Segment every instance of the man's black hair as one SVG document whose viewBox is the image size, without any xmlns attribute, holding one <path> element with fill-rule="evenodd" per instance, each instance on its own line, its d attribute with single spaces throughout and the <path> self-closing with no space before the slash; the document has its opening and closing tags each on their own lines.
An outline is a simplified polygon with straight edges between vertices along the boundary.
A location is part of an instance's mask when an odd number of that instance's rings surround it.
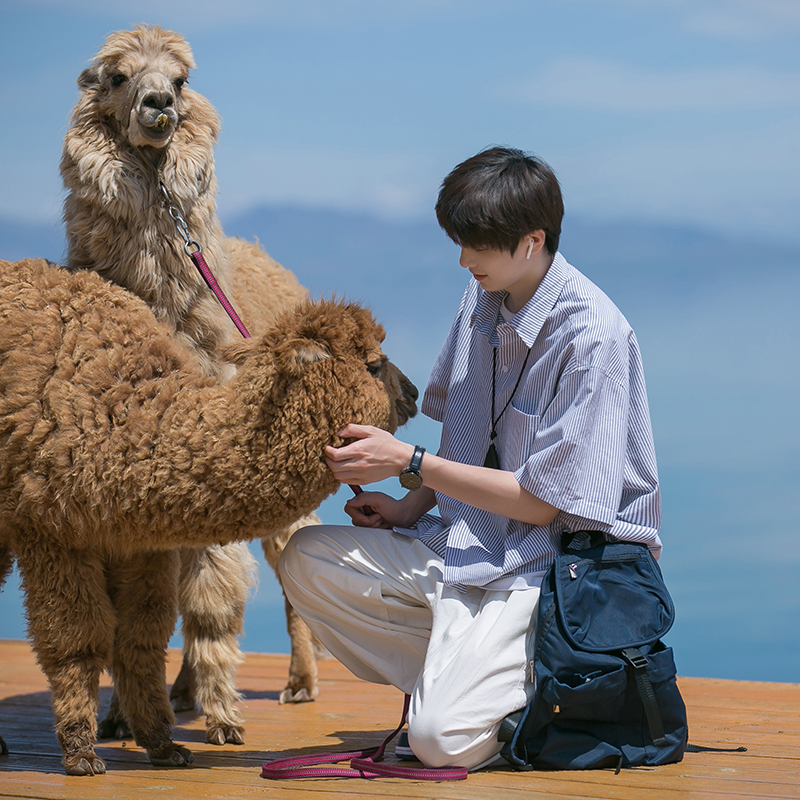
<svg viewBox="0 0 800 800">
<path fill-rule="evenodd" d="M 545 248 L 554 255 L 558 248 L 564 209 L 559 183 L 550 167 L 539 159 L 514 148 L 492 147 L 479 153 L 456 166 L 443 181 L 436 205 L 438 223 L 457 245 L 478 249 L 485 248 L 508 251 L 513 255 L 521 239 L 537 230 L 545 231 Z"/>
</svg>

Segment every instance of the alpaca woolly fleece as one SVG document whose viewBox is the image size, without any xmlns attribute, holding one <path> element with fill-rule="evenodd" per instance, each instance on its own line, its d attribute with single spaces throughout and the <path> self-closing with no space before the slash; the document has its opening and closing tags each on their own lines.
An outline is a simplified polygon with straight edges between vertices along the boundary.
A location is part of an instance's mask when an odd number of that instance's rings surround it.
<svg viewBox="0 0 800 800">
<path fill-rule="evenodd" d="M 383 382 L 369 373 L 367 365 L 386 364 L 380 345 L 384 332 L 364 308 L 331 302 L 310 303 L 282 317 L 276 327 L 259 339 L 230 347 L 228 355 L 239 367 L 234 380 L 222 386 L 202 374 L 141 300 L 85 271 L 71 274 L 40 261 L 1 264 L 0 295 L 0 445 L 3 457 L 0 472 L 3 524 L 45 529 L 69 548 L 104 548 L 116 553 L 255 538 L 312 509 L 338 487 L 319 457 L 337 429 L 352 420 L 394 429 L 399 421 Z"/>
</svg>

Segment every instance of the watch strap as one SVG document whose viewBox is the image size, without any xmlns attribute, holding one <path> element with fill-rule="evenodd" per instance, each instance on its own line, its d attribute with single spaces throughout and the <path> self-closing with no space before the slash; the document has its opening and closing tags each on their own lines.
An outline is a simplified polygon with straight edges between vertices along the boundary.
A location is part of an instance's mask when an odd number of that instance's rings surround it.
<svg viewBox="0 0 800 800">
<path fill-rule="evenodd" d="M 422 458 L 426 451 L 423 447 L 416 445 L 411 459 L 408 466 L 401 471 L 399 478 L 401 485 L 405 488 L 412 491 L 418 489 L 422 486 L 422 477 L 420 473 Z"/>
<path fill-rule="evenodd" d="M 415 445 L 413 454 L 406 471 L 418 474 L 420 473 L 422 459 L 427 449 L 419 445 Z"/>
</svg>

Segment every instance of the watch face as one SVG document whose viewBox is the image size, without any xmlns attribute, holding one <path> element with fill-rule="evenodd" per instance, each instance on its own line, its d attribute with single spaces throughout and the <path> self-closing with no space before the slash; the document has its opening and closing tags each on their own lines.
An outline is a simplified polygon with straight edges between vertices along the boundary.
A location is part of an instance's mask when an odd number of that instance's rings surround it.
<svg viewBox="0 0 800 800">
<path fill-rule="evenodd" d="M 405 471 L 400 474 L 399 479 L 402 487 L 409 490 L 416 490 L 422 486 L 422 477 L 417 473 Z"/>
</svg>

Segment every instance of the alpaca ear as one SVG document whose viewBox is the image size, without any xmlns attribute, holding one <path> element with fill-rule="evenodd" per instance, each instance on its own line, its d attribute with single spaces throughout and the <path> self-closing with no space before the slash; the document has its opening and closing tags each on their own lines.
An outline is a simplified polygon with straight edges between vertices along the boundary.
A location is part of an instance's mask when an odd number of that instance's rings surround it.
<svg viewBox="0 0 800 800">
<path fill-rule="evenodd" d="M 81 91 L 87 91 L 97 86 L 101 80 L 101 67 L 98 63 L 85 69 L 80 75 L 77 82 Z"/>
<path fill-rule="evenodd" d="M 292 372 L 294 367 L 299 374 L 308 365 L 330 358 L 330 352 L 320 343 L 303 338 L 301 339 L 291 339 L 283 342 L 272 350 L 279 361 L 289 365 Z M 250 339 L 226 345 L 219 349 L 223 359 L 239 366 L 244 364 L 248 356 L 254 349 L 254 339 Z"/>
<path fill-rule="evenodd" d="M 289 345 L 294 351 L 293 355 L 297 364 L 301 369 L 306 366 L 327 359 L 331 357 L 329 352 L 321 343 L 305 340 L 300 340 Z"/>
</svg>

